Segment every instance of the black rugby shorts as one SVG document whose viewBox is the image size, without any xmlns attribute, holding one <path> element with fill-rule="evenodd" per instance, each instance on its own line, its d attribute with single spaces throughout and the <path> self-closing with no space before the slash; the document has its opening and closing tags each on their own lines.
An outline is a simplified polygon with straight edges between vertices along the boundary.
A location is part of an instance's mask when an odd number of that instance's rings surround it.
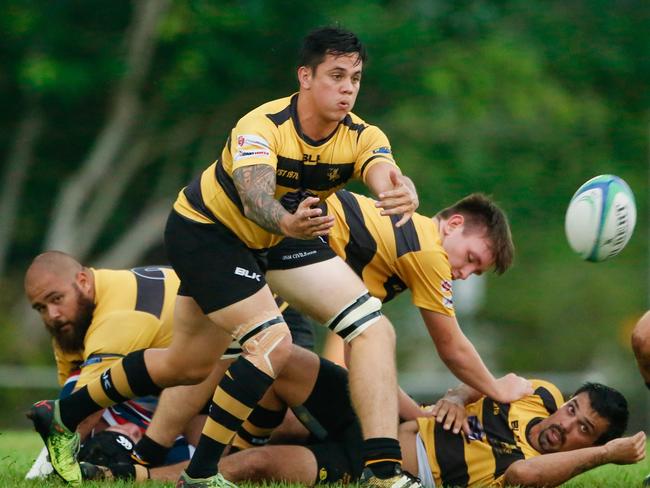
<svg viewBox="0 0 650 488">
<path fill-rule="evenodd" d="M 251 296 L 266 285 L 264 275 L 266 263 L 264 251 L 253 250 L 249 248 L 229 229 L 220 223 L 209 224 L 197 223 L 183 217 L 173 210 L 168 218 L 164 236 L 166 250 L 169 261 L 181 281 L 178 294 L 193 297 L 205 314 L 221 309 Z"/>
<path fill-rule="evenodd" d="M 296 239 L 286 237 L 278 244 L 269 248 L 267 257 L 268 263 L 268 270 L 277 270 L 290 269 L 326 261 L 337 256 L 329 246 L 325 238 L 318 238 L 307 240 Z"/>
</svg>

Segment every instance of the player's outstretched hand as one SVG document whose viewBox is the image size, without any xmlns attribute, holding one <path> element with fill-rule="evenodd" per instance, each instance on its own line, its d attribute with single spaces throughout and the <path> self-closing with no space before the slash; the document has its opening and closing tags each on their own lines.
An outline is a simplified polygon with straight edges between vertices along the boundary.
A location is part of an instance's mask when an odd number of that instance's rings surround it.
<svg viewBox="0 0 650 488">
<path fill-rule="evenodd" d="M 334 223 L 334 217 L 330 215 L 322 216 L 322 209 L 314 206 L 320 202 L 319 198 L 315 197 L 306 197 L 298 206 L 297 210 L 292 214 L 287 214 L 281 221 L 281 230 L 285 236 L 301 239 L 310 239 L 328 234 Z"/>
<path fill-rule="evenodd" d="M 532 383 L 527 379 L 512 373 L 510 373 L 496 380 L 498 394 L 493 399 L 502 403 L 510 403 L 533 393 Z"/>
<path fill-rule="evenodd" d="M 453 433 L 458 434 L 461 429 L 467 434 L 470 435 L 470 428 L 467 419 L 467 414 L 462 399 L 452 395 L 448 392 L 444 397 L 439 400 L 432 406 L 430 415 L 435 417 L 437 422 L 443 424 L 443 427 L 446 431 L 451 429 Z"/>
<path fill-rule="evenodd" d="M 631 464 L 639 462 L 645 458 L 646 450 L 646 435 L 642 430 L 633 436 L 614 439 L 606 443 L 604 447 L 605 449 L 607 462 L 618 464 Z"/>
<path fill-rule="evenodd" d="M 405 176 L 398 173 L 397 171 L 391 170 L 389 174 L 393 188 L 389 190 L 384 191 L 378 195 L 378 200 L 376 203 L 376 207 L 382 208 L 381 215 L 402 215 L 401 219 L 394 226 L 399 227 L 408 221 L 419 206 L 419 201 L 417 193 L 411 181 Z"/>
</svg>

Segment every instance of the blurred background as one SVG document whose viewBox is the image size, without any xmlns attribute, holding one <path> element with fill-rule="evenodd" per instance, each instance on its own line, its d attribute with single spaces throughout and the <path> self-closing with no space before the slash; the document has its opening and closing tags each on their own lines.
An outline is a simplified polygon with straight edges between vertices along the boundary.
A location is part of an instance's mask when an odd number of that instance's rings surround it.
<svg viewBox="0 0 650 488">
<path fill-rule="evenodd" d="M 302 37 L 315 26 L 337 24 L 357 32 L 370 52 L 355 113 L 386 131 L 399 165 L 418 185 L 421 213 L 430 215 L 473 191 L 483 191 L 497 200 L 510 216 L 517 252 L 516 265 L 502 277 L 486 276 L 454 284 L 461 325 L 495 373 L 512 371 L 553 380 L 568 394 L 586 379 L 605 382 L 622 390 L 632 402 L 632 427 L 646 428 L 650 422 L 650 396 L 637 372 L 629 344 L 630 329 L 649 306 L 649 244 L 648 211 L 650 112 L 650 2 L 629 0 L 375 1 L 295 2 L 291 1 L 119 0 L 36 2 L 0 0 L 0 345 L 0 427 L 28 427 L 20 415 L 31 402 L 57 393 L 52 354 L 42 325 L 23 299 L 22 276 L 32 257 L 45 249 L 65 250 L 92 267 L 125 267 L 166 262 L 161 240 L 165 219 L 179 189 L 217 157 L 234 122 L 251 108 L 296 91 L 295 62 Z M 606 172 L 625 178 L 637 197 L 638 219 L 635 234 L 620 256 L 599 264 L 586 263 L 569 249 L 564 234 L 564 212 L 573 193 L 585 180 Z M 385 308 L 398 331 L 400 378 L 405 389 L 421 400 L 431 399 L 456 383 L 439 360 L 407 292 Z"/>
</svg>

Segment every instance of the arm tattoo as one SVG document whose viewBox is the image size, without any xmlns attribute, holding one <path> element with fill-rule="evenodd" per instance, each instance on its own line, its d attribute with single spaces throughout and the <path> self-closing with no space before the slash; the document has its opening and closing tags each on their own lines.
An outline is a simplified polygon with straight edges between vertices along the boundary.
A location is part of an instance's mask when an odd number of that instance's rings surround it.
<svg viewBox="0 0 650 488">
<path fill-rule="evenodd" d="M 281 235 L 280 220 L 287 212 L 274 197 L 276 182 L 276 176 L 274 168 L 268 165 L 255 165 L 239 168 L 233 172 L 233 180 L 241 199 L 246 217 L 253 221 L 261 227 L 270 232 Z"/>
</svg>

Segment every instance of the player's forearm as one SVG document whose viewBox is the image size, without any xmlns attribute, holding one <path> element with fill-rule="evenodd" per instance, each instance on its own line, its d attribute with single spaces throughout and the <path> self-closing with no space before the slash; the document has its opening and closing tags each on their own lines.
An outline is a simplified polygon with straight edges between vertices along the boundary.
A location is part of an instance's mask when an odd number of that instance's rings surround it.
<svg viewBox="0 0 650 488">
<path fill-rule="evenodd" d="M 398 401 L 399 415 L 400 419 L 405 420 L 414 420 L 422 416 L 422 410 L 418 404 L 400 387 L 398 393 Z"/>
<path fill-rule="evenodd" d="M 608 462 L 605 446 L 597 446 L 570 451 L 540 455 L 526 460 L 522 460 L 512 464 L 505 472 L 505 485 L 519 485 L 527 487 L 552 487 L 557 486 L 582 473 Z"/>
<path fill-rule="evenodd" d="M 455 346 L 445 347 L 444 350 L 438 349 L 440 357 L 450 370 L 458 379 L 469 387 L 480 393 L 495 399 L 499 400 L 499 392 L 496 380 L 485 365 L 479 354 L 469 340 L 465 338 L 460 343 Z"/>
<path fill-rule="evenodd" d="M 246 217 L 254 222 L 264 229 L 275 234 L 284 234 L 281 224 L 282 219 L 289 215 L 286 209 L 274 198 L 275 188 L 275 171 L 273 167 L 266 165 L 254 165 L 237 169 L 233 174 L 233 180 L 240 196 Z"/>
</svg>

